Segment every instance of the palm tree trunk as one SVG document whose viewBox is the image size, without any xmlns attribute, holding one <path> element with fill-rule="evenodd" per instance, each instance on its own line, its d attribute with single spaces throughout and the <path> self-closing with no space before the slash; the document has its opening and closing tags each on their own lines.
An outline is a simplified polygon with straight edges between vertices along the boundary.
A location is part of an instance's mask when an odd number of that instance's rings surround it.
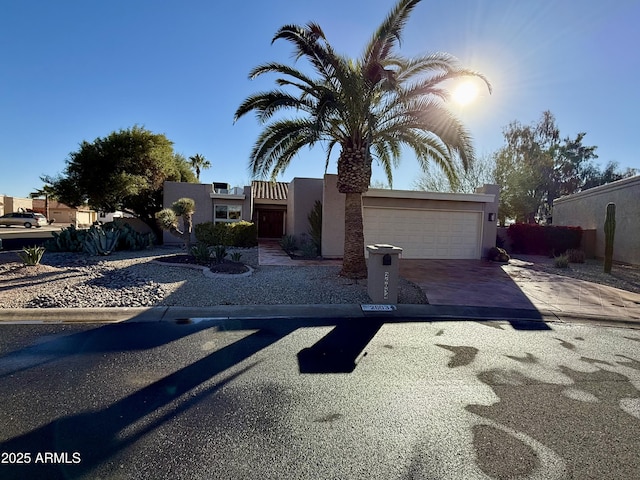
<svg viewBox="0 0 640 480">
<path fill-rule="evenodd" d="M 358 279 L 367 277 L 367 268 L 364 253 L 364 237 L 363 226 L 362 195 L 359 191 L 354 193 L 346 193 L 345 206 L 345 228 L 344 247 L 343 266 L 340 275 L 349 278 Z"/>
</svg>

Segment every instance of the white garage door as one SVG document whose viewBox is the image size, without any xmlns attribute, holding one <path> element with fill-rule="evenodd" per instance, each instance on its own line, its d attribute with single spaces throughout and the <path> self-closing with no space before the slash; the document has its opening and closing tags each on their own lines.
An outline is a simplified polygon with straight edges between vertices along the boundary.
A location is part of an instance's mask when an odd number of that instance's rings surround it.
<svg viewBox="0 0 640 480">
<path fill-rule="evenodd" d="M 366 207 L 364 211 L 364 227 L 365 245 L 378 243 L 389 244 L 403 248 L 402 258 L 431 259 L 480 259 L 482 213 L 478 212 L 395 209 Z"/>
</svg>

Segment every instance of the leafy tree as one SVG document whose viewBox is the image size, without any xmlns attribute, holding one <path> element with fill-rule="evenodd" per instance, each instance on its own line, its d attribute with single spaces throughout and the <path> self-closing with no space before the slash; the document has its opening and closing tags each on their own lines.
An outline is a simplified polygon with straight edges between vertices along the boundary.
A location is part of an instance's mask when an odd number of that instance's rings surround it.
<svg viewBox="0 0 640 480">
<path fill-rule="evenodd" d="M 326 169 L 333 149 L 339 147 L 337 189 L 345 195 L 345 233 L 342 275 L 352 278 L 366 277 L 362 208 L 362 195 L 370 185 L 372 159 L 376 159 L 385 172 L 391 186 L 392 170 L 399 162 L 402 144 L 411 147 L 423 169 L 431 162 L 438 164 L 451 179 L 455 177 L 454 158 L 458 157 L 464 167 L 471 164 L 474 156 L 469 133 L 444 105 L 448 95 L 443 82 L 463 76 L 478 76 L 490 86 L 483 74 L 461 67 L 455 58 L 443 52 L 408 59 L 396 52 L 405 25 L 412 11 L 420 0 L 400 0 L 375 32 L 360 58 L 351 59 L 334 52 L 319 24 L 310 23 L 305 26 L 287 25 L 278 30 L 272 41 L 285 40 L 293 43 L 296 59 L 305 58 L 312 68 L 312 76 L 289 65 L 278 63 L 266 63 L 252 69 L 250 79 L 269 73 L 277 73 L 276 89 L 248 96 L 236 111 L 235 120 L 253 111 L 265 127 L 252 148 L 250 164 L 254 176 L 270 176 L 274 179 L 287 168 L 293 157 L 304 147 L 322 143 L 327 147 Z M 286 118 L 275 114 L 292 110 L 298 116 Z"/>
<path fill-rule="evenodd" d="M 173 235 L 179 238 L 185 242 L 187 252 L 191 252 L 191 237 L 193 226 L 192 218 L 195 211 L 195 200 L 188 198 L 180 198 L 172 204 L 171 208 L 162 209 L 154 215 L 162 229 L 168 231 Z M 178 221 L 181 217 L 182 221 L 182 228 L 181 230 Z"/>
<path fill-rule="evenodd" d="M 600 172 L 591 160 L 598 158 L 595 152 L 597 147 L 582 145 L 586 134 L 582 131 L 574 138 L 566 137 L 562 140 L 553 114 L 546 110 L 538 122 L 530 125 L 523 125 L 517 121 L 510 123 L 503 131 L 506 145 L 495 154 L 496 165 L 494 173 L 497 182 L 501 187 L 499 217 L 502 224 L 508 217 L 520 222 L 533 223 L 550 217 L 554 199 L 564 195 L 575 193 L 587 188 L 590 178 L 597 178 Z"/>
<path fill-rule="evenodd" d="M 494 173 L 495 169 L 495 157 L 491 155 L 485 155 L 478 159 L 466 169 L 456 160 L 454 167 L 456 171 L 456 179 L 451 180 L 446 176 L 442 170 L 435 169 L 430 164 L 422 173 L 419 178 L 414 181 L 413 187 L 418 190 L 437 192 L 470 193 L 475 193 L 476 188 L 480 187 L 485 184 L 490 184 L 495 183 Z"/>
<path fill-rule="evenodd" d="M 519 222 L 535 223 L 539 208 L 546 200 L 549 183 L 554 167 L 553 149 L 557 146 L 560 134 L 555 124 L 555 119 L 551 113 L 546 110 L 538 123 L 530 125 L 523 125 L 517 121 L 512 122 L 504 129 L 503 135 L 507 144 L 496 153 L 496 162 L 495 177 L 497 182 L 501 187 L 500 207 L 498 215 L 502 223 L 507 218 L 512 218 Z"/>
<path fill-rule="evenodd" d="M 56 195 L 61 202 L 74 207 L 87 204 L 95 209 L 110 212 L 120 210 L 137 216 L 152 228 L 160 239 L 160 232 L 154 217 L 155 213 L 162 209 L 163 185 L 165 181 L 176 181 L 195 182 L 196 178 L 183 156 L 174 153 L 172 143 L 164 134 L 155 134 L 141 127 L 135 126 L 129 129 L 112 132 L 108 137 L 98 138 L 91 143 L 83 141 L 78 150 L 70 154 L 63 174 L 56 177 L 44 176 L 43 180 L 51 185 Z"/>
<path fill-rule="evenodd" d="M 591 164 L 584 172 L 583 177 L 584 183 L 581 190 L 584 190 L 609 183 L 634 176 L 638 174 L 638 170 L 633 168 L 628 167 L 624 170 L 620 170 L 618 163 L 610 160 L 602 170 Z"/>
<path fill-rule="evenodd" d="M 200 175 L 201 169 L 206 169 L 211 168 L 211 164 L 203 155 L 197 154 L 196 155 L 189 157 L 189 161 L 192 168 L 194 169 L 198 183 L 200 180 Z"/>
</svg>

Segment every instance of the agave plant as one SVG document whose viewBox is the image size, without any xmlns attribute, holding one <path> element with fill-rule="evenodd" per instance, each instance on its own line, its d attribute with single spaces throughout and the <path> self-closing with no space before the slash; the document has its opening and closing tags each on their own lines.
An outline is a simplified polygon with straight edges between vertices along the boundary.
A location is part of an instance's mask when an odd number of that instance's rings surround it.
<svg viewBox="0 0 640 480">
<path fill-rule="evenodd" d="M 37 246 L 25 246 L 22 251 L 17 253 L 17 254 L 23 262 L 24 265 L 30 266 L 34 266 L 40 264 L 40 263 L 45 251 L 45 248 L 41 246 Z"/>
</svg>

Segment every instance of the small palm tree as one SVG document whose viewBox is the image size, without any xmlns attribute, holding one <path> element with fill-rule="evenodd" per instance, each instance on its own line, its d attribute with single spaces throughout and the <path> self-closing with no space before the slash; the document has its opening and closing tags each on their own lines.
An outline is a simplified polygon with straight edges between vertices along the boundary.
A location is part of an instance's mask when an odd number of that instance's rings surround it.
<svg viewBox="0 0 640 480">
<path fill-rule="evenodd" d="M 54 200 L 58 198 L 55 190 L 52 185 L 48 181 L 48 177 L 41 177 L 41 179 L 45 184 L 42 188 L 38 189 L 33 192 L 29 194 L 29 198 L 34 199 L 44 197 L 45 199 L 45 214 L 48 221 L 51 221 L 50 216 L 50 200 Z"/>
<path fill-rule="evenodd" d="M 449 178 L 455 179 L 455 158 L 467 168 L 474 156 L 469 133 L 444 105 L 449 95 L 442 82 L 464 76 L 478 76 L 490 86 L 483 74 L 460 67 L 456 59 L 449 54 L 439 53 L 406 59 L 395 51 L 408 17 L 420 0 L 400 0 L 376 31 L 360 58 L 351 59 L 338 54 L 332 48 L 319 25 L 312 23 L 305 26 L 287 25 L 279 29 L 273 40 L 284 39 L 294 44 L 296 59 L 305 58 L 313 68 L 314 77 L 282 63 L 266 63 L 251 70 L 250 79 L 270 72 L 282 75 L 276 81 L 277 89 L 248 96 L 235 112 L 235 120 L 254 110 L 259 120 L 266 125 L 252 148 L 250 164 L 254 175 L 277 177 L 303 147 L 323 143 L 327 146 L 326 170 L 333 147 L 339 146 L 340 151 L 337 164 L 338 191 L 345 194 L 345 233 L 342 275 L 352 278 L 366 277 L 362 207 L 362 195 L 370 185 L 372 161 L 375 157 L 392 185 L 392 169 L 398 165 L 402 145 L 407 145 L 414 151 L 423 169 L 432 161 L 441 167 Z M 274 114 L 288 110 L 296 111 L 299 117 L 274 119 Z"/>
<path fill-rule="evenodd" d="M 211 164 L 202 154 L 197 154 L 188 158 L 191 166 L 195 171 L 198 182 L 200 181 L 200 175 L 201 169 L 206 169 L 211 168 Z"/>
</svg>

